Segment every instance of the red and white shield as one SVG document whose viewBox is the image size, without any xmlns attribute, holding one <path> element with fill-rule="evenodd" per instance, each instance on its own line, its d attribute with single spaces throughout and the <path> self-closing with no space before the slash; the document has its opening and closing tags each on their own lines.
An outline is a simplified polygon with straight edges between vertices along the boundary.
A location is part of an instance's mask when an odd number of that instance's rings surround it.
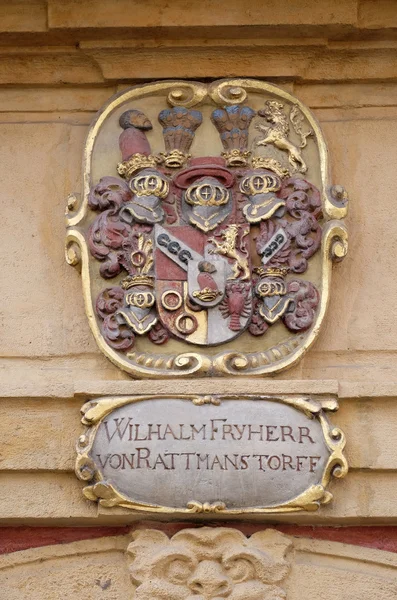
<svg viewBox="0 0 397 600">
<path fill-rule="evenodd" d="M 154 229 L 155 235 L 155 273 L 156 277 L 155 288 L 157 308 L 160 319 L 164 325 L 174 336 L 196 345 L 216 345 L 237 337 L 247 326 L 252 310 L 252 295 L 251 282 L 240 282 L 232 279 L 231 265 L 226 257 L 213 254 L 213 247 L 205 233 L 188 226 L 176 226 L 166 228 L 157 224 Z"/>
</svg>

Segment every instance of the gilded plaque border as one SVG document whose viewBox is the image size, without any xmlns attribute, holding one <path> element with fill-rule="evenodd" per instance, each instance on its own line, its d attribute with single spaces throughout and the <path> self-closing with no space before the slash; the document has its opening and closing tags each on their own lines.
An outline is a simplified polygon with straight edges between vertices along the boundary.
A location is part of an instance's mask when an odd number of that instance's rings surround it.
<svg viewBox="0 0 397 600">
<path fill-rule="evenodd" d="M 190 401 L 199 407 L 206 404 L 220 405 L 224 400 L 247 400 L 251 399 L 281 403 L 292 407 L 302 412 L 309 418 L 319 420 L 326 444 L 330 452 L 320 483 L 310 487 L 298 496 L 285 503 L 278 505 L 237 509 L 228 509 L 225 503 L 221 501 L 212 503 L 193 499 L 188 503 L 185 509 L 144 503 L 135 502 L 117 491 L 111 484 L 105 481 L 89 454 L 93 445 L 97 431 L 103 419 L 113 411 L 126 405 L 146 400 L 162 400 L 159 396 L 148 395 L 113 397 L 107 397 L 87 402 L 82 408 L 82 422 L 88 429 L 80 436 L 76 446 L 77 454 L 75 469 L 78 478 L 88 484 L 83 490 L 84 495 L 88 500 L 97 501 L 105 508 L 120 507 L 131 509 L 138 512 L 183 515 L 202 513 L 220 513 L 224 516 L 258 514 L 273 514 L 306 511 L 315 511 L 332 500 L 333 495 L 326 489 L 333 477 L 340 479 L 348 474 L 348 465 L 344 452 L 346 438 L 341 429 L 332 425 L 329 421 L 326 413 L 338 410 L 338 403 L 334 398 L 311 399 L 306 396 L 277 396 L 247 395 L 243 397 L 231 394 L 213 395 L 177 395 L 167 394 L 166 398 Z"/>
<path fill-rule="evenodd" d="M 262 376 L 280 372 L 296 364 L 308 350 L 317 337 L 325 315 L 330 294 L 332 263 L 343 259 L 348 250 L 348 236 L 346 227 L 341 220 L 346 216 L 348 203 L 347 194 L 340 186 L 330 186 L 327 147 L 319 125 L 309 110 L 296 98 L 284 90 L 272 84 L 250 79 L 235 78 L 217 81 L 208 85 L 196 82 L 180 81 L 157 82 L 134 87 L 121 93 L 110 101 L 99 114 L 89 132 L 85 148 L 83 164 L 83 192 L 80 207 L 78 197 L 72 196 L 68 199 L 66 214 L 67 231 L 66 240 L 66 261 L 73 266 L 81 266 L 85 308 L 91 330 L 101 351 L 117 366 L 136 378 L 147 378 L 184 377 L 194 375 L 223 375 Z M 269 92 L 297 106 L 307 119 L 314 133 L 319 153 L 322 185 L 321 193 L 325 223 L 323 228 L 321 297 L 314 324 L 308 332 L 261 352 L 241 353 L 234 351 L 223 351 L 212 357 L 200 352 L 187 352 L 179 354 L 158 354 L 133 351 L 128 353 L 128 360 L 111 348 L 103 338 L 94 313 L 90 284 L 89 255 L 86 241 L 79 227 L 88 213 L 88 198 L 91 182 L 90 165 L 96 138 L 105 120 L 122 104 L 130 100 L 156 94 L 167 94 L 168 104 L 189 107 L 197 105 L 208 95 L 218 105 L 242 103 L 248 92 Z"/>
</svg>

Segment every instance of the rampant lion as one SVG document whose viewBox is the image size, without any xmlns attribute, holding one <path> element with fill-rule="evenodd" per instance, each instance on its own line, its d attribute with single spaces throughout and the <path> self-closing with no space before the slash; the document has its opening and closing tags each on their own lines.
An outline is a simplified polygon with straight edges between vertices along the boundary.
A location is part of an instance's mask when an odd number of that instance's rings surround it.
<svg viewBox="0 0 397 600">
<path fill-rule="evenodd" d="M 242 253 L 237 250 L 238 226 L 234 224 L 230 225 L 224 230 L 220 234 L 223 240 L 222 242 L 217 241 L 214 237 L 208 239 L 208 242 L 212 243 L 216 246 L 208 251 L 212 254 L 218 254 L 234 260 L 232 267 L 233 273 L 228 279 L 238 279 L 241 271 L 242 273 L 241 280 L 250 280 L 250 272 L 248 262 L 248 252 Z M 248 228 L 241 236 L 241 246 L 243 238 L 249 233 Z"/>
<path fill-rule="evenodd" d="M 269 127 L 260 123 L 256 125 L 256 129 L 264 133 L 265 137 L 256 143 L 257 146 L 264 146 L 268 144 L 272 144 L 279 149 L 288 152 L 288 159 L 294 170 L 303 173 L 307 172 L 307 166 L 303 159 L 302 154 L 298 148 L 288 139 L 289 129 L 288 116 L 283 112 L 284 105 L 277 101 L 268 99 L 265 103 L 265 108 L 258 111 L 258 115 L 263 117 L 273 126 Z M 292 107 L 290 114 L 290 119 L 295 131 L 301 138 L 300 148 L 306 147 L 307 142 L 307 137 L 313 133 L 310 129 L 307 133 L 302 131 L 301 124 L 303 117 L 296 105 Z"/>
<path fill-rule="evenodd" d="M 156 530 L 139 531 L 133 534 L 134 541 L 128 546 L 128 553 L 132 556 L 133 560 L 130 570 L 133 583 L 136 587 L 133 599 L 140 600 L 285 600 L 287 593 L 278 585 L 286 576 L 290 567 L 286 557 L 292 542 L 284 535 L 272 530 L 263 531 L 253 535 L 248 540 L 240 531 L 223 528 L 213 528 L 204 527 L 197 529 L 185 529 L 175 534 L 170 540 L 164 532 Z"/>
</svg>

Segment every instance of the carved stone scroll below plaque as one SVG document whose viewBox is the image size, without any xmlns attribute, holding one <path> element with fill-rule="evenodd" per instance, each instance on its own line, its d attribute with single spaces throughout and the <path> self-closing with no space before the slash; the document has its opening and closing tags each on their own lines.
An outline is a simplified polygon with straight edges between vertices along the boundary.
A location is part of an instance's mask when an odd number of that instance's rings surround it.
<svg viewBox="0 0 397 600">
<path fill-rule="evenodd" d="M 333 498 L 326 488 L 332 476 L 343 477 L 348 469 L 343 452 L 345 441 L 343 433 L 329 424 L 326 413 L 337 409 L 336 400 L 313 400 L 307 397 L 201 396 L 156 397 L 140 396 L 105 398 L 89 402 L 83 408 L 83 423 L 89 427 L 78 443 L 77 475 L 89 485 L 83 490 L 86 497 L 106 507 L 121 506 L 138 511 L 187 514 L 198 513 L 221 513 L 227 515 L 291 512 L 305 510 L 315 510 Z"/>
</svg>

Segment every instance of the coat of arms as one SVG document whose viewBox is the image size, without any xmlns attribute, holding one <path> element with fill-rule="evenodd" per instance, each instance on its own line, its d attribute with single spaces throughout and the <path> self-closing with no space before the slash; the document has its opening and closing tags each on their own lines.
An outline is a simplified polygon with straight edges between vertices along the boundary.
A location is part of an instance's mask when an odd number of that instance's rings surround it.
<svg viewBox="0 0 397 600">
<path fill-rule="evenodd" d="M 83 287 L 90 326 L 102 351 L 120 367 L 135 377 L 235 374 L 250 375 L 275 373 L 295 363 L 312 344 L 323 319 L 329 294 L 331 262 L 343 258 L 347 249 L 347 232 L 341 220 L 347 213 L 347 194 L 341 186 L 329 186 L 326 146 L 319 126 L 307 108 L 281 88 L 260 81 L 235 79 L 206 84 L 182 81 L 149 83 L 123 92 L 102 109 L 89 132 L 85 152 L 84 190 L 80 206 L 76 198 L 70 200 L 68 213 L 67 260 L 72 264 L 82 263 Z"/>
</svg>

